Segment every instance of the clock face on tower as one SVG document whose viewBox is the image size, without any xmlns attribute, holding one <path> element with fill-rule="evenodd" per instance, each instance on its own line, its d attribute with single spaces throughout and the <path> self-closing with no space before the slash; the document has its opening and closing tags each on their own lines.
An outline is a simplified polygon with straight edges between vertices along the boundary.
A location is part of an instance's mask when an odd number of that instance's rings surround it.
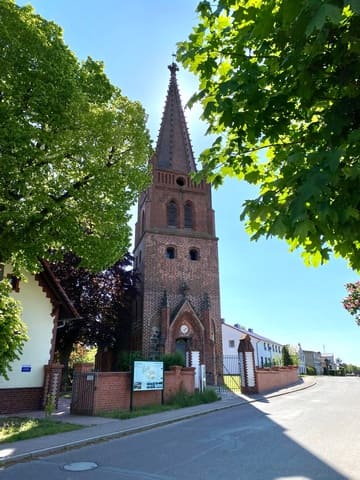
<svg viewBox="0 0 360 480">
<path fill-rule="evenodd" d="M 180 329 L 181 333 L 184 334 L 188 333 L 189 329 L 187 325 L 185 325 L 185 324 L 181 326 Z"/>
</svg>

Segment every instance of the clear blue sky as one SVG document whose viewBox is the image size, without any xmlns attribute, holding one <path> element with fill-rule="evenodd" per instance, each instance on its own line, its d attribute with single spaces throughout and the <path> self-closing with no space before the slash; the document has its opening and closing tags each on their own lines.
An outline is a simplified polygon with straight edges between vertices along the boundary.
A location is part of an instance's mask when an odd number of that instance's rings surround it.
<svg viewBox="0 0 360 480">
<path fill-rule="evenodd" d="M 298 253 L 289 253 L 285 243 L 277 240 L 262 240 L 255 243 L 250 241 L 239 219 L 242 203 L 252 192 L 246 184 L 231 180 L 213 193 L 213 204 L 216 214 L 216 227 L 219 240 L 219 251 L 222 316 L 228 324 L 239 323 L 265 336 L 282 343 L 301 344 L 304 349 L 331 352 L 345 362 L 360 365 L 360 328 L 343 308 L 341 302 L 346 293 L 344 285 L 348 282 L 358 280 L 359 276 L 350 270 L 342 260 L 333 260 L 327 265 L 317 269 L 305 267 Z M 95 59 L 104 61 L 108 78 L 131 99 L 141 101 L 148 115 L 148 126 L 155 144 L 160 123 L 169 80 L 167 65 L 171 63 L 177 42 L 186 39 L 196 21 L 195 8 L 198 2 L 194 0 L 38 0 L 27 1 L 18 0 L 19 6 L 30 2 L 39 14 L 48 19 L 53 20 L 63 28 L 65 41 L 80 60 L 90 56 Z M 204 134 L 206 127 L 199 122 L 200 109 L 186 112 L 195 157 L 211 142 Z M 196 78 L 181 69 L 178 74 L 178 82 L 184 104 L 197 85 Z"/>
</svg>

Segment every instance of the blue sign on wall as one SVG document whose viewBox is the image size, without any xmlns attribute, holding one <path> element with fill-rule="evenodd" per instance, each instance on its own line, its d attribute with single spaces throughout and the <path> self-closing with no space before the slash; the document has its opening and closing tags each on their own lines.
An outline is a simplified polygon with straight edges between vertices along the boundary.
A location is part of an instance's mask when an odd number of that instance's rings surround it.
<svg viewBox="0 0 360 480">
<path fill-rule="evenodd" d="M 22 365 L 21 368 L 21 372 L 31 372 L 31 367 L 32 369 L 31 365 Z"/>
</svg>

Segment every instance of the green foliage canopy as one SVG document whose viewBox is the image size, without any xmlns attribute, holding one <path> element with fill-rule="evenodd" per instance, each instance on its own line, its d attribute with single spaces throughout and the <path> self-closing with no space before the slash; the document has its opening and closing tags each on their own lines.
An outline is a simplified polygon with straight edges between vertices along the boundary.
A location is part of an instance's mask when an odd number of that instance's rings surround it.
<svg viewBox="0 0 360 480">
<path fill-rule="evenodd" d="M 288 346 L 284 345 L 282 349 L 282 364 L 283 366 L 287 366 L 294 365 L 294 361 L 291 355 L 290 354 Z"/>
<path fill-rule="evenodd" d="M 70 251 L 82 258 L 83 264 L 97 271 L 112 264 L 124 255 L 129 246 L 130 230 L 128 224 L 130 208 L 149 180 L 147 161 L 151 150 L 149 136 L 145 125 L 146 117 L 141 105 L 124 97 L 119 89 L 111 85 L 104 72 L 102 63 L 89 59 L 80 63 L 63 41 L 61 28 L 37 15 L 30 6 L 20 8 L 11 0 L 1 0 L 0 5 L 0 261 L 33 271 L 39 268 L 37 259 L 44 258 Z"/>
<path fill-rule="evenodd" d="M 100 351 L 119 351 L 130 350 L 131 323 L 133 304 L 136 293 L 136 282 L 137 276 L 132 268 L 133 260 L 129 254 L 102 272 L 94 273 L 80 266 L 80 259 L 71 254 L 66 254 L 63 261 L 51 265 L 51 269 L 82 318 L 66 321 L 64 326 L 57 331 L 56 348 L 60 361 L 67 369 L 70 356 L 76 343 L 98 347 Z"/>
<path fill-rule="evenodd" d="M 189 103 L 200 102 L 203 109 L 203 119 L 208 122 L 208 133 L 216 136 L 212 146 L 201 154 L 202 173 L 217 187 L 228 174 L 258 186 L 258 197 L 245 202 L 241 218 L 246 219 L 247 229 L 255 241 L 261 236 L 275 236 L 289 242 L 291 251 L 300 247 L 306 263 L 315 265 L 327 261 L 332 253 L 345 258 L 354 269 L 360 270 L 360 200 L 359 191 L 360 169 L 359 152 L 360 124 L 360 0 L 218 0 L 217 2 L 201 1 L 198 6 L 199 22 L 187 40 L 178 45 L 178 59 L 199 78 L 199 88 Z"/>
<path fill-rule="evenodd" d="M 11 287 L 9 282 L 3 279 L 0 283 L 0 376 L 3 376 L 7 380 L 9 379 L 8 372 L 12 370 L 11 364 L 14 360 L 19 359 L 22 352 L 24 342 L 28 339 L 25 324 L 21 321 L 21 308 L 18 302 L 10 296 Z"/>
</svg>

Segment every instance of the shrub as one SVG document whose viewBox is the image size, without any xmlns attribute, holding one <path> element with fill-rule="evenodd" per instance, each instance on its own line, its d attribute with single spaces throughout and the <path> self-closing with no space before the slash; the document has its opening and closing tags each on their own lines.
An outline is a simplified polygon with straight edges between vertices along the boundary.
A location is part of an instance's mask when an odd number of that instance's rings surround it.
<svg viewBox="0 0 360 480">
<path fill-rule="evenodd" d="M 309 375 L 317 375 L 317 373 L 315 367 L 311 366 L 307 366 L 306 369 L 306 374 Z"/>
<path fill-rule="evenodd" d="M 125 371 L 130 371 L 133 361 L 138 360 L 144 360 L 144 356 L 143 358 L 141 351 L 131 351 L 133 352 L 125 351 L 121 351 L 118 355 L 116 361 L 116 371 L 127 372 Z"/>
<path fill-rule="evenodd" d="M 169 370 L 171 365 L 172 366 L 177 365 L 184 367 L 185 365 L 185 360 L 183 354 L 180 352 L 173 352 L 175 353 L 164 354 L 161 359 L 164 363 L 164 368 L 165 370 Z"/>
<path fill-rule="evenodd" d="M 180 390 L 171 397 L 167 402 L 167 404 L 174 406 L 177 408 L 192 406 L 200 404 L 211 403 L 220 399 L 217 394 L 213 389 L 207 389 L 202 392 L 196 392 L 192 394 L 189 393 L 184 390 Z"/>
</svg>

